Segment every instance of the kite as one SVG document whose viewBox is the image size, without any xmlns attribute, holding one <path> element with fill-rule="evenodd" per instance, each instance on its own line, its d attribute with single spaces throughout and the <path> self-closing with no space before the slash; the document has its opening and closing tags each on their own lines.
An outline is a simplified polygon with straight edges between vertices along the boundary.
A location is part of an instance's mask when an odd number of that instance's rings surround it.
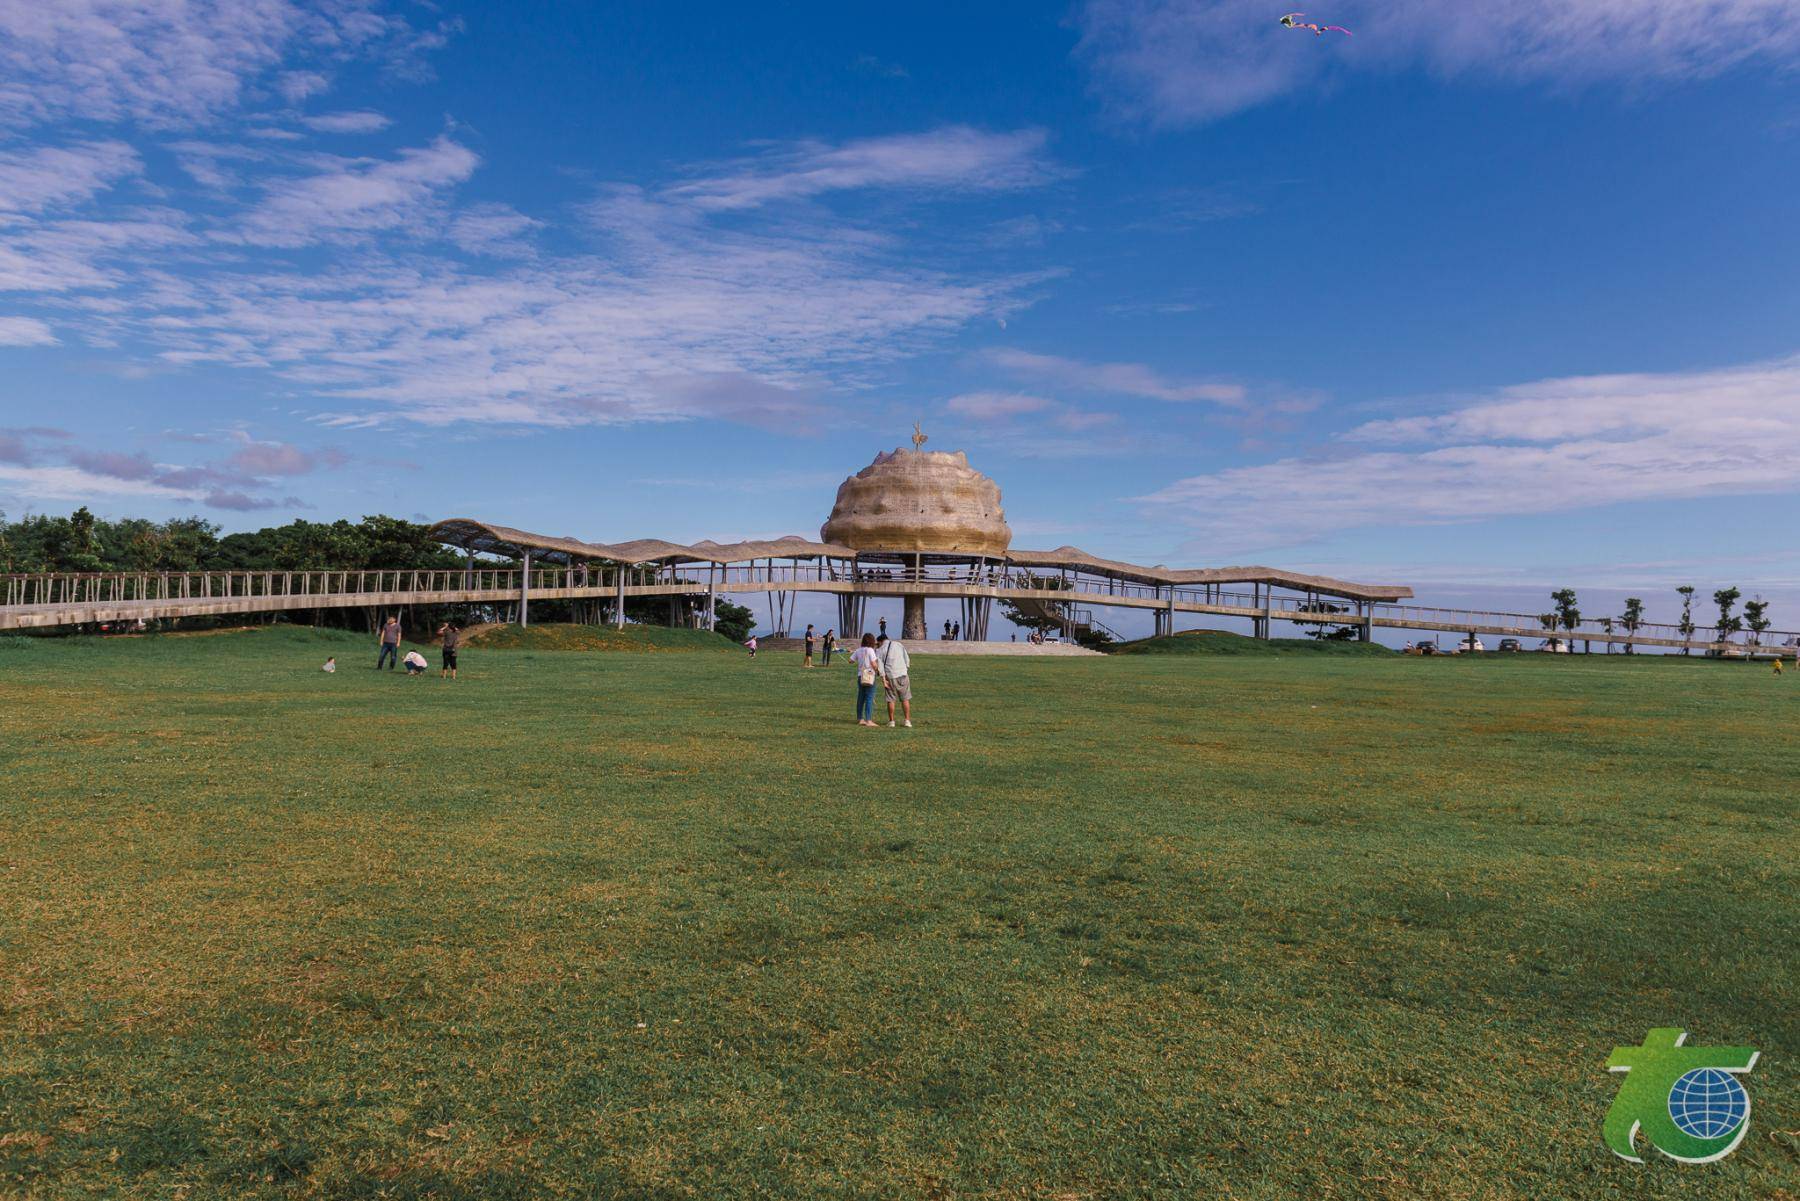
<svg viewBox="0 0 1800 1201">
<path fill-rule="evenodd" d="M 1306 15 L 1300 12 L 1293 12 L 1281 17 L 1279 22 L 1283 27 L 1310 30 L 1317 36 L 1321 36 L 1328 31 L 1340 32 L 1348 36 L 1353 36 L 1350 31 L 1341 26 L 1333 25 L 1322 25 L 1298 20 Z"/>
</svg>

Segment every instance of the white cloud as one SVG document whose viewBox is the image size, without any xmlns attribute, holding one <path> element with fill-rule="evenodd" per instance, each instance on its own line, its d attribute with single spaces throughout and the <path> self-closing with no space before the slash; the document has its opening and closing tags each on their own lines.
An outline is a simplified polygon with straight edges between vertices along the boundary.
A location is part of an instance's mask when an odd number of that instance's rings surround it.
<svg viewBox="0 0 1800 1201">
<path fill-rule="evenodd" d="M 1043 397 L 1017 393 L 987 392 L 964 393 L 945 401 L 945 409 L 954 415 L 980 421 L 991 421 L 1046 411 L 1055 403 Z"/>
<path fill-rule="evenodd" d="M 1215 381 L 1170 379 L 1147 365 L 1135 363 L 1095 363 L 1012 348 L 994 348 L 984 353 L 986 360 L 1016 376 L 1046 380 L 1085 391 L 1175 402 L 1205 401 L 1225 405 L 1240 405 L 1246 400 L 1246 391 L 1241 385 Z"/>
<path fill-rule="evenodd" d="M 1236 112 L 1338 74 L 1423 66 L 1442 74 L 1573 85 L 1606 81 L 1681 80 L 1711 76 L 1750 62 L 1789 64 L 1800 47 L 1800 0 L 1506 0 L 1502 3 L 1459 4 L 1438 0 L 1338 0 L 1326 19 L 1351 28 L 1355 37 L 1324 40 L 1278 26 L 1275 10 L 1229 0 L 1085 0 L 1077 19 L 1082 36 L 1078 54 L 1092 67 L 1102 87 L 1131 115 L 1169 124 L 1205 121 Z"/>
<path fill-rule="evenodd" d="M 49 326 L 41 320 L 23 317 L 0 317 L 0 346 L 27 347 L 56 345 L 59 341 Z"/>
<path fill-rule="evenodd" d="M 309 176 L 269 183 L 264 199 L 239 223 L 237 235 L 247 242 L 261 246 L 293 247 L 341 237 L 353 237 L 383 230 L 423 229 L 438 212 L 443 190 L 468 179 L 481 161 L 473 152 L 442 135 L 426 147 L 404 149 L 393 159 L 345 159 L 328 156 L 316 161 L 319 169 Z"/>
<path fill-rule="evenodd" d="M 300 122 L 308 128 L 317 132 L 339 134 L 359 134 L 379 132 L 391 124 L 390 119 L 381 113 L 364 110 L 315 115 L 302 118 Z"/>
<path fill-rule="evenodd" d="M 42 146 L 27 150 L 0 152 L 0 214 L 32 213 L 82 202 L 114 184 L 117 180 L 140 173 L 143 163 L 131 147 L 119 141 L 98 141 L 65 146 Z"/>
<path fill-rule="evenodd" d="M 1369 423 L 1345 435 L 1346 444 L 1385 446 L 1316 459 L 1291 459 L 1190 477 L 1143 499 L 1151 509 L 1181 522 L 1214 543 L 1257 545 L 1292 542 L 1355 527 L 1433 524 L 1562 511 L 1616 503 L 1781 491 L 1800 487 L 1800 360 L 1800 356 L 1771 363 L 1696 373 L 1575 377 L 1504 389 L 1488 399 L 1439 416 Z"/>
<path fill-rule="evenodd" d="M 460 248 L 472 254 L 513 255 L 528 253 L 530 248 L 525 238 L 542 224 L 508 205 L 499 203 L 483 203 L 471 207 L 459 213 L 449 226 L 448 237 Z"/>
<path fill-rule="evenodd" d="M 854 140 L 835 145 L 810 141 L 779 147 L 749 159 L 727 164 L 722 171 L 668 189 L 667 197 L 705 211 L 736 210 L 839 191 L 878 188 L 899 188 L 964 192 L 996 191 L 1038 186 L 1056 177 L 1059 171 L 1045 158 L 1046 133 L 1033 129 L 995 134 L 963 126 L 950 126 L 927 132 Z"/>
<path fill-rule="evenodd" d="M 83 501 L 100 496 L 126 496 L 176 499 L 182 495 L 179 491 L 145 480 L 124 479 L 99 474 L 71 466 L 17 466 L 0 462 L 0 487 L 16 496 L 32 500 Z"/>
<path fill-rule="evenodd" d="M 0 125 L 32 123 L 69 118 L 171 127 L 203 122 L 240 105 L 262 78 L 279 67 L 289 67 L 273 82 L 292 101 L 325 89 L 332 64 L 365 52 L 411 55 L 422 36 L 377 0 L 328 0 L 324 3 L 273 0 L 0 0 Z M 295 57 L 315 60 L 302 68 L 293 64 Z"/>
<path fill-rule="evenodd" d="M 447 136 L 427 144 L 380 156 L 344 157 L 192 137 L 166 143 L 208 200 L 193 210 L 112 207 L 103 222 L 51 214 L 0 224 L 0 289 L 53 299 L 65 313 L 57 332 L 178 370 L 207 363 L 266 373 L 316 406 L 321 420 L 352 425 L 405 419 L 437 426 L 461 421 L 559 426 L 705 418 L 778 426 L 817 419 L 823 391 L 863 388 L 879 365 L 917 352 L 973 321 L 1007 316 L 1042 275 L 933 266 L 904 228 L 866 226 L 835 218 L 821 205 L 766 213 L 754 205 L 722 211 L 675 187 L 609 186 L 579 214 L 585 223 L 557 238 L 534 238 L 542 223 L 503 204 L 459 205 L 458 186 L 478 169 L 477 155 Z M 864 147 L 836 164 L 890 163 L 858 174 L 862 186 L 911 190 L 914 180 L 995 187 L 1008 170 L 892 167 L 885 150 Z M 798 153 L 788 146 L 734 166 L 746 178 L 782 180 Z M 774 189 L 793 196 L 824 185 L 816 181 Z M 304 261 L 279 252 L 305 247 Z"/>
</svg>

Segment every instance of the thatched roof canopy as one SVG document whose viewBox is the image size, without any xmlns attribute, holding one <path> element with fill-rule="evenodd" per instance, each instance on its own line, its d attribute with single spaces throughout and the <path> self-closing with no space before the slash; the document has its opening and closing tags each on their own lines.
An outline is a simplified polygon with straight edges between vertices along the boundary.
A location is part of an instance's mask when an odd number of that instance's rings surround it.
<svg viewBox="0 0 1800 1201">
<path fill-rule="evenodd" d="M 723 545 L 708 541 L 687 546 L 658 539 L 642 539 L 616 544 L 591 543 L 571 538 L 546 536 L 471 519 L 452 519 L 438 522 L 430 528 L 433 538 L 474 552 L 519 557 L 528 552 L 538 559 L 558 562 L 588 560 L 634 565 L 656 562 L 708 562 L 726 564 L 769 558 L 801 559 L 852 558 L 856 552 L 849 547 L 809 541 L 798 536 Z"/>
<path fill-rule="evenodd" d="M 657 562 L 734 564 L 761 559 L 854 559 L 858 552 L 845 545 L 811 541 L 797 536 L 729 544 L 711 542 L 683 545 L 656 539 L 643 539 L 617 544 L 590 543 L 571 538 L 546 536 L 469 519 L 452 519 L 437 523 L 430 531 L 440 541 L 476 552 L 519 557 L 528 552 L 541 561 L 562 562 L 586 560 L 635 565 Z M 1363 584 L 1260 566 L 1173 570 L 1160 565 L 1147 567 L 1098 557 L 1068 545 L 1048 551 L 1009 550 L 1002 561 L 1011 566 L 1034 569 L 1064 569 L 1131 582 L 1161 586 L 1257 584 L 1358 601 L 1394 601 L 1414 595 L 1408 586 Z M 947 558 L 940 552 L 928 558 Z"/>
</svg>

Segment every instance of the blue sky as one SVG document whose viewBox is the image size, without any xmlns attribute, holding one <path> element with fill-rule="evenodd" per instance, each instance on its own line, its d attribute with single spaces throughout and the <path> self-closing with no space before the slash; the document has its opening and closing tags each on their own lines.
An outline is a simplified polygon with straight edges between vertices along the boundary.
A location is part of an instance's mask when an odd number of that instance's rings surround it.
<svg viewBox="0 0 1800 1201">
<path fill-rule="evenodd" d="M 1242 0 L 909 6 L 93 0 L 80 6 L 0 0 L 0 509 L 167 516 L 198 512 L 233 530 L 306 517 L 470 515 L 598 540 L 815 534 L 838 480 L 924 423 L 934 449 L 961 449 L 1001 482 L 1017 542 L 1183 566 L 1262 562 L 1414 584 L 1424 597 L 1540 608 L 1545 589 L 1570 583 L 1599 599 L 1640 592 L 1665 616 L 1674 584 L 1731 585 L 1800 605 L 1800 560 L 1787 533 L 1800 513 L 1800 0 L 1516 0 L 1486 4 L 1346 0 L 1310 14 L 1352 28 L 1353 39 L 1281 29 L 1281 7 Z"/>
</svg>

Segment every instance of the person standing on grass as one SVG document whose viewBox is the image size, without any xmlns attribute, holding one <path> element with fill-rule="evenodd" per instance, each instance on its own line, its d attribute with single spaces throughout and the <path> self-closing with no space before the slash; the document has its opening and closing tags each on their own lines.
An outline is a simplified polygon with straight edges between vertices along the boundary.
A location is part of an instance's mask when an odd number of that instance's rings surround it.
<svg viewBox="0 0 1800 1201">
<path fill-rule="evenodd" d="M 874 694 L 876 683 L 882 677 L 874 635 L 864 632 L 859 647 L 851 655 L 857 678 L 857 692 L 856 711 L 858 725 L 866 727 L 874 727 Z"/>
<path fill-rule="evenodd" d="M 380 632 L 380 650 L 376 669 L 380 670 L 384 664 L 391 670 L 395 668 L 399 659 L 398 647 L 402 636 L 402 627 L 397 614 L 388 619 Z"/>
<path fill-rule="evenodd" d="M 827 629 L 822 641 L 822 665 L 828 667 L 830 664 L 835 642 L 835 630 Z"/>
<path fill-rule="evenodd" d="M 452 622 L 445 622 L 438 631 L 442 639 L 441 648 L 442 655 L 440 677 L 455 680 L 457 676 L 457 653 L 459 648 L 461 631 Z"/>
<path fill-rule="evenodd" d="M 813 658 L 815 637 L 813 625 L 809 623 L 805 631 L 803 642 L 803 667 L 809 669 L 813 667 Z"/>
<path fill-rule="evenodd" d="M 909 654 L 900 640 L 883 640 L 878 647 L 878 659 L 885 685 L 889 729 L 895 727 L 895 708 L 897 700 L 901 708 L 905 728 L 912 728 L 911 711 L 911 693 L 909 675 Z"/>
</svg>

